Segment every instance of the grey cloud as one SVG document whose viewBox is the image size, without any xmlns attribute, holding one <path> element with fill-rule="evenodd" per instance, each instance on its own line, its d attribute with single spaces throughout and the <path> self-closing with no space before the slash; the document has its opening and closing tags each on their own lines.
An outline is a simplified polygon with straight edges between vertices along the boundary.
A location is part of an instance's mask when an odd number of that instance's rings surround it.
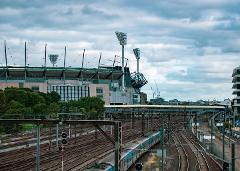
<svg viewBox="0 0 240 171">
<path fill-rule="evenodd" d="M 211 75 L 210 74 L 209 76 L 207 71 L 200 70 L 197 68 L 189 68 L 186 75 L 184 75 L 177 73 L 171 73 L 167 75 L 167 78 L 171 80 L 176 80 L 186 82 L 186 81 L 190 81 L 194 83 L 210 83 L 217 84 L 223 82 L 227 83 L 228 81 L 230 84 L 231 80 L 231 77 L 227 78 L 220 78 L 216 77 L 216 73 L 215 76 Z"/>
<path fill-rule="evenodd" d="M 1 14 L 0 23 L 0 48 L 4 39 L 8 39 L 9 52 L 9 56 L 14 56 L 10 60 L 11 63 L 21 63 L 23 58 L 23 43 L 26 39 L 29 43 L 29 62 L 33 63 L 41 63 L 44 43 L 48 43 L 50 52 L 55 51 L 61 54 L 65 44 L 69 46 L 68 51 L 69 56 L 68 61 L 69 65 L 78 64 L 74 61 L 79 61 L 83 48 L 86 48 L 89 56 L 89 60 L 91 60 L 90 56 L 98 56 L 100 51 L 110 59 L 116 54 L 120 54 L 120 47 L 113 32 L 117 30 L 123 31 L 128 33 L 128 44 L 126 47 L 126 52 L 129 58 L 135 58 L 132 56 L 132 48 L 140 46 L 142 53 L 143 68 L 150 67 L 156 70 L 155 74 L 161 76 L 163 82 L 159 84 L 166 97 L 187 97 L 194 96 L 201 98 L 209 98 L 202 93 L 211 94 L 211 96 L 220 97 L 218 90 L 214 95 L 214 85 L 221 84 L 219 90 L 227 89 L 221 96 L 230 96 L 231 92 L 231 86 L 226 86 L 227 83 L 231 84 L 231 73 L 234 66 L 240 53 L 239 40 L 239 27 L 240 9 L 238 0 L 206 0 L 200 1 L 184 0 L 180 1 L 176 0 L 160 1 L 155 0 L 151 1 L 143 0 L 121 0 L 117 1 L 111 0 L 106 1 L 90 0 L 61 0 L 57 1 L 51 0 L 33 0 L 29 1 L 25 0 L 0 0 L 0 11 L 8 9 L 16 11 L 10 15 L 6 13 Z M 229 60 L 232 64 L 227 64 L 229 70 L 219 68 L 219 73 L 209 69 L 216 64 L 220 66 L 225 65 Z M 196 83 L 198 86 L 192 88 L 184 84 L 186 82 Z M 144 69 L 142 73 L 151 75 L 150 79 L 155 78 L 152 73 L 146 73 Z M 208 58 L 209 53 L 215 56 Z M 177 83 L 169 83 L 169 81 L 177 81 Z M 199 93 L 195 93 L 198 88 Z M 178 68 L 177 72 L 173 69 Z M 186 69 L 181 72 L 182 68 Z M 187 22 L 180 22 L 183 20 Z"/>
</svg>

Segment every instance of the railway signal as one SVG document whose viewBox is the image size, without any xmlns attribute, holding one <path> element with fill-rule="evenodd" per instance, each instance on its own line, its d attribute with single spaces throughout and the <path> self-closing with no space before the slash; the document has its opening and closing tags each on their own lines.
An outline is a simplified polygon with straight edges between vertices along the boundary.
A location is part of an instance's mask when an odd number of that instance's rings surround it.
<svg viewBox="0 0 240 171">
<path fill-rule="evenodd" d="M 61 152 L 61 157 L 62 167 L 62 171 L 63 171 L 64 163 L 63 155 L 64 149 L 64 145 L 67 144 L 67 137 L 68 137 L 67 133 L 63 132 L 62 133 L 61 138 L 62 136 L 62 140 L 61 143 L 62 141 L 61 150 L 59 147 L 59 149 Z"/>
<path fill-rule="evenodd" d="M 67 137 L 68 137 L 67 133 L 63 132 L 62 135 L 62 143 L 63 145 L 67 144 Z"/>
</svg>

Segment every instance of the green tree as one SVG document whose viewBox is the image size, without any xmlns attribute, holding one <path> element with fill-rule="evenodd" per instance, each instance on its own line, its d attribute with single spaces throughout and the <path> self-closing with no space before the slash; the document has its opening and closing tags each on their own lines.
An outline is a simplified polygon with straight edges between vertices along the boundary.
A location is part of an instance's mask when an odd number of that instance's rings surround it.
<svg viewBox="0 0 240 171">
<path fill-rule="evenodd" d="M 27 107 L 31 107 L 36 104 L 41 103 L 45 103 L 45 99 L 39 94 L 29 89 L 17 88 L 6 88 L 5 90 L 6 102 L 8 103 L 13 100 L 18 102 L 22 104 Z"/>
<path fill-rule="evenodd" d="M 35 105 L 35 104 L 46 103 L 45 99 L 39 94 L 35 92 L 26 92 L 25 102 L 25 106 L 27 107 L 31 107 Z"/>
<path fill-rule="evenodd" d="M 74 105 L 78 105 L 74 107 L 84 108 L 85 111 L 87 116 L 92 119 L 96 119 L 100 116 L 101 116 L 104 110 L 104 101 L 101 99 L 97 97 L 83 97 L 85 98 L 81 98 L 79 101 L 73 102 L 71 103 Z"/>
<path fill-rule="evenodd" d="M 13 100 L 9 102 L 6 107 L 5 115 L 17 114 L 21 116 L 21 115 L 23 112 L 24 105 L 17 101 Z"/>
<path fill-rule="evenodd" d="M 6 99 L 4 91 L 0 91 L 0 118 L 2 116 L 5 111 L 6 105 Z"/>
<path fill-rule="evenodd" d="M 53 103 L 54 102 L 59 103 L 59 102 L 61 98 L 59 94 L 57 92 L 53 91 L 49 93 L 46 95 L 46 99 L 48 100 L 46 100 L 47 104 Z"/>
<path fill-rule="evenodd" d="M 46 117 L 48 114 L 48 106 L 44 103 L 38 103 L 40 104 L 36 104 L 33 106 L 33 110 L 35 117 L 35 118 Z"/>
<path fill-rule="evenodd" d="M 24 105 L 23 105 L 20 103 L 14 100 L 11 101 L 7 104 L 5 113 L 3 117 L 4 118 L 14 119 L 19 118 L 23 118 L 24 109 Z M 20 132 L 22 129 L 22 125 L 18 124 L 13 124 L 5 123 L 7 124 L 3 124 L 3 131 L 6 133 L 13 133 Z"/>
<path fill-rule="evenodd" d="M 59 104 L 55 102 L 54 102 L 50 104 L 49 107 L 49 117 L 52 118 L 56 118 L 57 116 L 57 114 L 60 110 L 61 109 Z"/>
</svg>

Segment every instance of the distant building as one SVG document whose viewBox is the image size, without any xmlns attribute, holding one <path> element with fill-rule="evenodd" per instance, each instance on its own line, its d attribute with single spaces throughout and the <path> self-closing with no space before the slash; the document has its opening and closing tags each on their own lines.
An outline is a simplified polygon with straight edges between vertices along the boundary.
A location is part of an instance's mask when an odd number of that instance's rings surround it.
<svg viewBox="0 0 240 171">
<path fill-rule="evenodd" d="M 232 81 L 233 85 L 232 87 L 233 89 L 233 93 L 231 94 L 236 95 L 232 100 L 232 105 L 234 117 L 234 122 L 237 116 L 237 118 L 239 118 L 240 110 L 240 66 L 238 67 L 236 67 L 233 71 L 232 77 L 233 77 Z"/>
<path fill-rule="evenodd" d="M 179 100 L 175 99 L 171 100 L 169 100 L 169 104 L 172 105 L 177 105 L 181 102 Z"/>
<path fill-rule="evenodd" d="M 142 92 L 140 92 L 140 104 L 147 104 L 147 94 Z"/>
<path fill-rule="evenodd" d="M 164 99 L 159 97 L 158 98 L 152 99 L 150 99 L 150 103 L 154 105 L 161 105 L 166 103 Z"/>
<path fill-rule="evenodd" d="M 230 108 L 231 108 L 231 101 L 228 97 L 228 99 L 224 99 L 224 101 L 218 101 L 220 102 L 216 101 L 211 104 L 213 105 L 224 106 Z"/>
<path fill-rule="evenodd" d="M 117 66 L 113 67 L 85 68 L 77 68 L 49 67 L 15 67 L 10 66 L 6 67 L 0 67 L 0 89 L 5 89 L 6 87 L 29 88 L 35 91 L 46 93 L 54 91 L 60 95 L 62 101 L 77 100 L 83 97 L 91 97 L 93 96 L 98 97 L 105 101 L 105 104 L 140 104 L 140 88 L 146 84 L 147 82 L 142 74 L 139 75 L 135 73 L 131 74 L 128 67 L 125 67 L 124 80 L 125 78 L 125 91 L 122 90 L 122 72 L 121 67 Z"/>
<path fill-rule="evenodd" d="M 202 105 L 206 105 L 206 102 L 203 100 L 199 100 L 195 102 L 197 103 L 195 104 Z"/>
</svg>

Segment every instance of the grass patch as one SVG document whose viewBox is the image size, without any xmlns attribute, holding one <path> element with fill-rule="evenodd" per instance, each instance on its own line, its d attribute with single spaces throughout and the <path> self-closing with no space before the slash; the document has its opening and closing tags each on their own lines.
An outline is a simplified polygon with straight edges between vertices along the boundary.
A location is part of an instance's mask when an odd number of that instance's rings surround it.
<svg viewBox="0 0 240 171">
<path fill-rule="evenodd" d="M 32 124 L 22 124 L 22 127 L 23 131 L 31 131 L 33 129 L 34 125 Z"/>
</svg>

